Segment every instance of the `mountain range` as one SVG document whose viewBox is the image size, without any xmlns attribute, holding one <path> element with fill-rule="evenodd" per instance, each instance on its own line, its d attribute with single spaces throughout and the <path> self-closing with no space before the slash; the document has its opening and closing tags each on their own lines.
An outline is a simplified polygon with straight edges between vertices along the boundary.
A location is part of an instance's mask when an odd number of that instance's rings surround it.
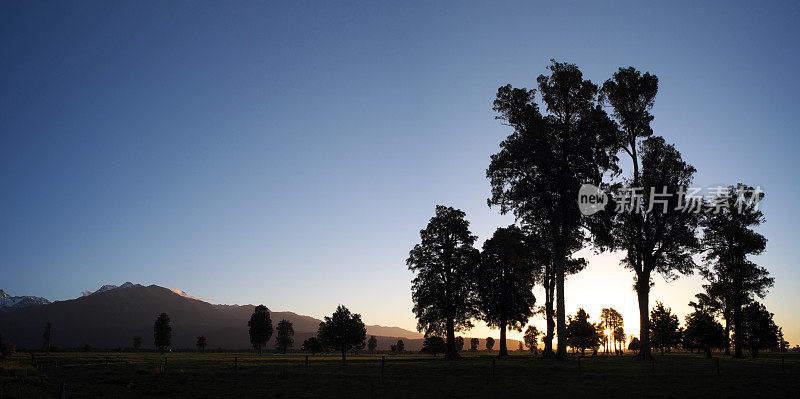
<svg viewBox="0 0 800 399">
<path fill-rule="evenodd" d="M 55 347 L 73 348 L 88 345 L 98 348 L 130 347 L 134 336 L 142 337 L 145 348 L 152 340 L 152 325 L 157 315 L 163 312 L 169 314 L 173 328 L 173 348 L 193 348 L 197 336 L 205 335 L 210 348 L 245 349 L 250 347 L 247 329 L 247 322 L 254 311 L 254 305 L 214 305 L 189 296 L 179 290 L 173 290 L 155 285 L 145 286 L 128 282 L 120 286 L 105 285 L 96 291 L 85 291 L 81 297 L 69 300 L 52 302 L 39 297 L 13 297 L 0 290 L 3 311 L 0 315 L 0 333 L 20 348 L 37 348 L 41 346 L 41 338 L 45 323 L 52 322 L 51 345 Z M 321 320 L 291 312 L 270 311 L 274 326 L 281 319 L 292 321 L 295 332 L 295 347 L 299 347 L 303 340 L 315 334 Z M 400 328 L 369 325 L 366 333 L 379 337 L 379 344 L 387 347 L 398 339 L 405 339 L 408 350 L 421 345 L 422 334 Z M 409 341 L 420 341 L 417 345 Z"/>
<path fill-rule="evenodd" d="M 13 297 L 0 290 L 0 334 L 21 349 L 39 349 L 42 345 L 42 336 L 45 324 L 51 322 L 51 347 L 81 348 L 87 345 L 97 348 L 110 349 L 132 347 L 133 337 L 142 337 L 143 348 L 152 348 L 154 319 L 162 312 L 169 315 L 173 329 L 172 346 L 177 349 L 193 349 L 198 336 L 205 336 L 210 349 L 242 350 L 250 348 L 247 323 L 254 310 L 255 305 L 232 305 L 212 304 L 190 296 L 181 291 L 154 285 L 146 286 L 127 282 L 119 286 L 106 284 L 96 291 L 84 291 L 82 296 L 75 299 L 51 302 L 39 297 Z M 422 334 L 397 327 L 366 325 L 367 335 L 376 335 L 379 350 L 386 350 L 401 338 L 407 351 L 417 351 L 421 349 L 424 338 Z M 292 321 L 295 334 L 295 350 L 307 338 L 315 335 L 321 320 L 291 312 L 270 310 L 273 327 L 282 319 Z M 517 349 L 517 341 L 508 340 L 508 349 Z M 272 339 L 266 347 L 271 348 L 274 344 Z M 482 338 L 480 347 L 484 348 L 485 342 Z"/>
</svg>

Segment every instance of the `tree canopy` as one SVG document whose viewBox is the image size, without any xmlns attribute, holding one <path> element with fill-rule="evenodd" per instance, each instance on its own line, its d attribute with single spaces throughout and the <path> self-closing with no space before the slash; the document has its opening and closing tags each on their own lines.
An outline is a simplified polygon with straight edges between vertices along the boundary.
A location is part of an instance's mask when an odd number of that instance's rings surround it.
<svg viewBox="0 0 800 399">
<path fill-rule="evenodd" d="M 764 197 L 764 193 L 746 185 L 731 186 L 716 195 L 712 201 L 720 207 L 719 212 L 707 213 L 702 221 L 704 232 L 702 242 L 705 253 L 704 260 L 710 267 L 702 273 L 709 282 L 707 290 L 711 298 L 722 307 L 722 313 L 726 320 L 726 325 L 732 325 L 737 332 L 734 336 L 734 356 L 741 357 L 744 344 L 741 339 L 744 335 L 740 330 L 744 326 L 743 309 L 757 297 L 762 298 L 773 284 L 774 280 L 766 269 L 750 260 L 750 256 L 761 254 L 765 250 L 767 241 L 765 237 L 753 230 L 764 221 L 763 213 L 759 210 L 758 204 Z"/>
<path fill-rule="evenodd" d="M 598 87 L 584 78 L 576 65 L 552 61 L 548 68 L 550 75 L 540 75 L 536 82 L 549 115 L 542 116 L 535 100 L 535 90 L 513 88 L 509 85 L 499 88 L 494 106 L 498 118 L 515 130 L 502 142 L 500 152 L 492 155 L 487 174 L 492 186 L 492 194 L 488 204 L 499 206 L 501 213 L 513 212 L 526 230 L 546 243 L 550 255 L 553 279 L 556 296 L 556 328 L 559 336 L 564 336 L 566 331 L 564 280 L 571 268 L 583 266 L 583 262 L 572 262 L 572 256 L 588 238 L 583 229 L 585 220 L 576 201 L 581 183 L 600 184 L 604 172 L 616 166 L 616 128 L 598 102 Z M 556 357 L 566 358 L 566 342 L 560 338 Z"/>
<path fill-rule="evenodd" d="M 287 349 L 293 346 L 294 340 L 293 336 L 294 334 L 293 326 L 291 322 L 283 318 L 278 324 L 276 330 L 276 349 L 281 353 L 286 353 Z"/>
<path fill-rule="evenodd" d="M 260 355 L 262 354 L 262 350 L 273 334 L 273 328 L 272 323 L 268 309 L 263 304 L 255 307 L 254 312 L 248 322 L 250 342 Z"/>
<path fill-rule="evenodd" d="M 352 349 L 358 350 L 364 348 L 366 344 L 366 329 L 360 315 L 351 313 L 345 306 L 339 305 L 333 315 L 324 317 L 324 321 L 319 324 L 318 333 L 318 337 L 323 345 L 341 350 L 343 365 L 346 361 L 346 352 Z"/>
<path fill-rule="evenodd" d="M 522 231 L 514 225 L 504 228 L 498 228 L 492 237 L 484 243 L 480 262 L 476 273 L 478 298 L 480 317 L 489 327 L 500 328 L 500 339 L 499 356 L 508 356 L 506 344 L 506 329 L 520 331 L 534 314 L 535 298 L 532 292 L 536 275 L 536 271 Z"/>
<path fill-rule="evenodd" d="M 416 275 L 412 281 L 412 297 L 414 304 L 413 310 L 418 320 L 417 329 L 428 335 L 445 335 L 447 347 L 446 358 L 451 359 L 458 357 L 455 347 L 455 332 L 473 327 L 471 319 L 477 315 L 474 271 L 480 257 L 478 251 L 473 247 L 476 237 L 469 230 L 469 223 L 465 219 L 465 213 L 454 208 L 438 205 L 426 228 L 420 231 L 421 242 L 412 249 L 407 260 L 407 265 Z"/>
<path fill-rule="evenodd" d="M 172 329 L 169 316 L 165 313 L 161 313 L 154 322 L 154 345 L 163 354 L 166 348 L 170 346 L 172 335 Z"/>
<path fill-rule="evenodd" d="M 662 355 L 680 342 L 679 323 L 677 315 L 673 314 L 670 308 L 666 307 L 660 302 L 656 302 L 656 305 L 650 313 L 651 320 L 649 333 L 652 347 L 660 349 Z"/>
</svg>

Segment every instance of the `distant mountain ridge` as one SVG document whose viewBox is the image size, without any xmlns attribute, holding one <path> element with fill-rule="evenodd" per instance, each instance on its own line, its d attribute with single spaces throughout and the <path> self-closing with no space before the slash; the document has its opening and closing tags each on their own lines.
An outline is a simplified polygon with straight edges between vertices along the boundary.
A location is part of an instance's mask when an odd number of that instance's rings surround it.
<svg viewBox="0 0 800 399">
<path fill-rule="evenodd" d="M 0 332 L 20 348 L 38 348 L 41 344 L 41 335 L 46 322 L 53 324 L 51 345 L 57 347 L 80 347 L 87 345 L 99 348 L 129 347 L 136 336 L 142 337 L 144 347 L 152 346 L 152 326 L 157 314 L 164 312 L 171 317 L 173 328 L 173 348 L 193 348 L 197 336 L 206 335 L 209 348 L 246 349 L 250 347 L 246 324 L 254 310 L 254 305 L 214 305 L 189 296 L 179 290 L 173 290 L 155 285 L 145 286 L 127 282 L 121 286 L 105 285 L 98 290 L 74 299 L 54 302 L 43 304 L 14 309 L 0 314 Z M 379 347 L 404 339 L 408 350 L 418 350 L 422 343 L 422 335 L 397 327 L 367 326 L 367 334 L 379 336 Z M 274 326 L 281 319 L 291 320 L 294 326 L 296 347 L 300 346 L 303 340 L 315 334 L 321 320 L 291 312 L 270 312 Z M 10 297 L 3 292 L 3 298 Z"/>
</svg>

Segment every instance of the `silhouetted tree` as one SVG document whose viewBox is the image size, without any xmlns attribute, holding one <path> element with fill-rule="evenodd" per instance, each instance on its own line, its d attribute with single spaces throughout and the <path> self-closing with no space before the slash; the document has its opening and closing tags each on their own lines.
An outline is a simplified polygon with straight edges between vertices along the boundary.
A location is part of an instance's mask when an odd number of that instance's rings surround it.
<svg viewBox="0 0 800 399">
<path fill-rule="evenodd" d="M 566 335 L 567 339 L 567 344 L 581 352 L 581 356 L 585 355 L 585 350 L 589 348 L 594 348 L 600 345 L 603 339 L 603 335 L 597 325 L 588 321 L 589 315 L 581 308 L 579 308 L 574 318 L 570 317 Z"/>
<path fill-rule="evenodd" d="M 412 282 L 412 298 L 414 302 L 413 310 L 418 320 L 417 329 L 428 335 L 445 335 L 447 344 L 446 359 L 453 359 L 459 356 L 455 350 L 455 332 L 472 328 L 471 318 L 476 315 L 476 299 L 474 279 L 474 270 L 479 260 L 479 253 L 473 246 L 476 238 L 469 230 L 469 223 L 465 219 L 465 213 L 454 208 L 437 205 L 435 214 L 425 229 L 420 231 L 421 243 L 416 245 L 410 252 L 407 265 L 416 275 Z"/>
<path fill-rule="evenodd" d="M 465 344 L 464 339 L 465 338 L 461 336 L 457 336 L 455 340 L 455 348 L 456 352 L 461 352 L 463 349 Z"/>
<path fill-rule="evenodd" d="M 279 351 L 281 353 L 285 354 L 287 349 L 288 348 L 293 346 L 294 339 L 293 338 L 294 332 L 292 323 L 286 319 L 282 319 L 278 324 L 276 330 L 276 347 Z"/>
<path fill-rule="evenodd" d="M 748 186 L 740 184 L 735 187 L 731 186 L 714 198 L 713 202 L 721 206 L 717 213 L 707 213 L 701 223 L 704 228 L 703 247 L 707 250 L 704 260 L 712 266 L 704 272 L 704 276 L 709 282 L 708 291 L 724 306 L 723 315 L 726 319 L 726 325 L 738 329 L 744 325 L 742 309 L 754 300 L 755 296 L 762 298 L 766 295 L 767 289 L 773 285 L 774 279 L 769 276 L 769 272 L 748 259 L 749 256 L 761 254 L 765 250 L 767 239 L 753 229 L 765 221 L 762 213 L 758 208 L 758 204 L 764 197 L 763 193 Z M 744 335 L 737 331 L 734 337 L 734 356 L 741 357 L 743 344 L 740 339 Z"/>
<path fill-rule="evenodd" d="M 487 337 L 485 342 L 486 346 L 487 351 L 491 351 L 494 345 L 495 341 L 492 337 Z"/>
<path fill-rule="evenodd" d="M 500 344 L 498 357 L 508 356 L 506 344 L 506 329 L 521 331 L 534 312 L 535 298 L 532 291 L 534 283 L 535 272 L 529 249 L 525 244 L 525 236 L 519 228 L 513 225 L 506 228 L 498 228 L 492 237 L 485 242 L 476 275 L 480 317 L 490 327 L 500 329 Z"/>
<path fill-rule="evenodd" d="M 626 339 L 626 335 L 624 331 L 624 326 L 619 326 L 614 329 L 612 333 L 613 341 L 614 339 L 615 351 L 617 353 L 622 354 L 623 346 Z M 617 348 L 617 343 L 619 343 L 619 348 Z"/>
<path fill-rule="evenodd" d="M 198 336 L 196 340 L 196 346 L 198 350 L 199 351 L 204 353 L 207 346 L 207 340 L 205 336 Z"/>
<path fill-rule="evenodd" d="M 51 343 L 51 334 L 52 324 L 51 322 L 47 322 L 45 326 L 44 331 L 42 338 L 42 350 L 46 352 L 48 354 L 50 353 Z"/>
<path fill-rule="evenodd" d="M 398 354 L 399 353 L 403 353 L 404 349 L 404 344 L 403 340 L 398 340 L 396 345 Z"/>
<path fill-rule="evenodd" d="M 395 344 L 391 344 L 390 347 L 390 352 L 393 354 L 397 353 L 397 345 Z"/>
<path fill-rule="evenodd" d="M 663 303 L 657 301 L 655 307 L 650 313 L 650 334 L 651 344 L 653 348 L 659 348 L 663 357 L 664 352 L 677 345 L 680 340 L 679 327 L 679 322 L 677 316 L 671 313 L 671 308 L 664 307 Z M 642 346 L 641 350 L 645 350 Z"/>
<path fill-rule="evenodd" d="M 365 348 L 366 342 L 366 329 L 360 315 L 351 313 L 345 306 L 339 305 L 331 317 L 325 316 L 324 321 L 319 324 L 318 333 L 318 338 L 325 346 L 340 349 L 342 356 L 342 363 L 345 364 L 347 351 L 353 349 L 357 350 Z"/>
<path fill-rule="evenodd" d="M 158 348 L 161 354 L 165 353 L 166 348 L 171 345 L 172 329 L 169 316 L 165 313 L 161 313 L 154 322 L 154 344 L 156 348 Z"/>
<path fill-rule="evenodd" d="M 429 353 L 435 356 L 439 353 L 445 353 L 447 349 L 445 341 L 441 337 L 435 336 L 426 337 L 421 350 L 421 353 Z"/>
<path fill-rule="evenodd" d="M 746 347 L 750 349 L 751 353 L 754 358 L 758 357 L 761 349 L 775 348 L 778 344 L 778 329 L 773 320 L 773 314 L 769 312 L 763 304 L 756 302 L 752 302 L 743 309 L 742 314 L 742 324 L 741 328 L 736 328 L 735 335 L 742 334 L 741 341 Z"/>
<path fill-rule="evenodd" d="M 669 281 L 681 274 L 691 274 L 696 267 L 691 255 L 699 249 L 696 234 L 699 217 L 685 202 L 686 189 L 692 182 L 695 169 L 684 161 L 673 145 L 666 144 L 663 138 L 654 136 L 650 123 L 654 117 L 650 114 L 658 88 L 658 78 L 648 73 L 642 74 L 634 68 L 622 68 L 603 84 L 602 94 L 614 108 L 614 115 L 621 128 L 618 137 L 620 148 L 629 155 L 633 166 L 631 176 L 624 180 L 629 189 L 623 189 L 620 184 L 611 187 L 619 196 L 608 204 L 605 211 L 592 218 L 592 229 L 596 244 L 600 249 L 621 250 L 627 251 L 622 264 L 633 270 L 639 305 L 641 350 L 637 356 L 648 360 L 651 356 L 649 337 L 649 296 L 654 271 Z"/>
<path fill-rule="evenodd" d="M 524 334 L 523 339 L 525 344 L 528 348 L 531 353 L 536 353 L 538 335 L 540 334 L 537 328 L 533 325 L 529 325 Z"/>
<path fill-rule="evenodd" d="M 721 324 L 717 322 L 709 312 L 705 310 L 695 310 L 694 312 L 686 316 L 685 323 L 686 326 L 683 333 L 684 345 L 691 349 L 696 348 L 705 352 L 707 358 L 711 358 L 711 353 L 712 349 L 723 348 L 727 345 L 727 339 L 724 335 L 724 330 Z"/>
<path fill-rule="evenodd" d="M 786 353 L 790 345 L 789 342 L 784 339 L 784 336 L 782 331 L 782 327 L 778 327 L 778 351 L 782 353 Z"/>
<path fill-rule="evenodd" d="M 377 346 L 377 340 L 375 336 L 374 335 L 369 338 L 367 345 L 368 350 L 370 353 L 374 352 L 374 351 Z"/>
<path fill-rule="evenodd" d="M 499 205 L 501 213 L 512 211 L 525 230 L 545 243 L 550 261 L 543 264 L 545 268 L 553 267 L 544 273 L 547 315 L 548 320 L 552 309 L 547 293 L 555 288 L 557 329 L 559 337 L 566 335 L 564 280 L 567 273 L 579 271 L 586 263 L 572 258 L 572 254 L 581 248 L 587 237 L 583 229 L 585 219 L 579 210 L 576 200 L 581 183 L 600 184 L 604 170 L 616 166 L 616 128 L 597 101 L 598 87 L 584 78 L 576 65 L 553 61 L 549 68 L 550 76 L 540 75 L 537 79 L 543 102 L 550 113 L 547 117 L 542 116 L 534 99 L 535 90 L 515 89 L 509 85 L 499 88 L 494 105 L 498 118 L 514 129 L 514 133 L 501 143 L 501 151 L 493 156 L 487 174 L 492 186 L 492 196 L 489 200 L 489 205 Z M 556 358 L 566 358 L 566 340 L 559 339 Z M 553 338 L 548 328 L 545 345 Z M 550 275 L 555 287 L 550 286 Z"/>
<path fill-rule="evenodd" d="M 470 350 L 473 351 L 477 351 L 479 344 L 479 339 L 477 338 L 471 338 L 470 343 Z"/>
<path fill-rule="evenodd" d="M 601 311 L 600 322 L 600 327 L 604 330 L 608 330 L 609 334 L 607 338 L 611 338 L 613 340 L 614 335 L 613 332 L 619 327 L 624 326 L 624 321 L 622 316 L 616 309 L 612 308 L 603 308 Z M 604 339 L 604 344 L 606 352 L 608 352 L 608 340 Z M 614 341 L 614 348 L 616 351 L 616 341 Z"/>
<path fill-rule="evenodd" d="M 133 349 L 138 352 L 140 350 L 142 343 L 142 337 L 138 337 L 138 336 L 133 338 Z"/>
<path fill-rule="evenodd" d="M 639 337 L 633 337 L 630 342 L 628 346 L 628 349 L 634 352 L 634 355 L 636 355 L 640 349 L 641 344 L 638 338 Z"/>
<path fill-rule="evenodd" d="M 248 322 L 250 342 L 258 354 L 262 354 L 262 350 L 273 334 L 273 328 L 272 323 L 268 309 L 263 304 L 255 307 L 254 312 Z"/>
<path fill-rule="evenodd" d="M 309 352 L 313 355 L 317 353 L 321 353 L 325 351 L 320 341 L 315 337 L 310 337 L 303 342 L 301 346 L 301 350 Z"/>
</svg>

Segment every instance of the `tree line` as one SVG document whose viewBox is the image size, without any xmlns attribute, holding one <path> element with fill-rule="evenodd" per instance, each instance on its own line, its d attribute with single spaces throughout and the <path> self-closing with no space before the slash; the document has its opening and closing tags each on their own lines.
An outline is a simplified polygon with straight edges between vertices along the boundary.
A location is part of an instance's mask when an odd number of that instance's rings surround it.
<svg viewBox="0 0 800 399">
<path fill-rule="evenodd" d="M 618 251 L 624 254 L 622 266 L 633 271 L 634 288 L 638 298 L 640 326 L 637 356 L 649 360 L 652 348 L 669 347 L 672 338 L 661 330 L 662 304 L 651 311 L 649 293 L 657 273 L 669 281 L 699 271 L 706 281 L 701 305 L 687 319 L 685 332 L 696 345 L 708 349 L 733 343 L 734 356 L 740 357 L 744 348 L 774 347 L 779 329 L 765 320 L 770 313 L 755 298 L 763 298 L 774 282 L 767 271 L 749 258 L 764 251 L 767 240 L 754 229 L 765 221 L 757 203 L 765 196 L 761 191 L 745 184 L 730 186 L 705 199 L 686 195 L 697 169 L 685 161 L 675 146 L 653 132 L 651 112 L 658 89 L 658 77 L 631 67 L 621 68 L 600 86 L 584 78 L 577 65 L 553 61 L 537 79 L 538 90 L 500 86 L 493 104 L 498 119 L 513 130 L 500 144 L 500 151 L 492 155 L 486 172 L 491 188 L 488 205 L 515 216 L 516 224 L 499 228 L 478 250 L 464 211 L 439 204 L 405 264 L 415 275 L 411 286 L 418 331 L 443 338 L 446 358 L 457 358 L 454 333 L 471 329 L 475 319 L 500 329 L 500 356 L 506 356 L 505 330 L 521 331 L 536 312 L 543 314 L 546 324 L 543 356 L 566 359 L 568 346 L 585 350 L 603 339 L 581 308 L 573 318 L 565 316 L 565 278 L 586 268 L 587 260 L 574 254 L 587 246 L 599 252 Z M 628 198 L 617 195 L 605 202 L 600 213 L 583 213 L 578 205 L 579 191 L 587 183 L 603 191 L 620 192 L 632 187 L 651 194 Z M 532 290 L 536 284 L 544 289 L 544 305 L 538 310 Z M 726 321 L 721 340 L 717 335 L 716 316 Z M 608 323 L 618 342 L 624 341 L 624 331 Z M 612 322 L 612 315 L 602 314 L 603 324 Z M 695 263 L 694 255 L 702 255 L 703 263 Z M 556 350 L 552 348 L 554 338 L 559 337 Z"/>
</svg>

